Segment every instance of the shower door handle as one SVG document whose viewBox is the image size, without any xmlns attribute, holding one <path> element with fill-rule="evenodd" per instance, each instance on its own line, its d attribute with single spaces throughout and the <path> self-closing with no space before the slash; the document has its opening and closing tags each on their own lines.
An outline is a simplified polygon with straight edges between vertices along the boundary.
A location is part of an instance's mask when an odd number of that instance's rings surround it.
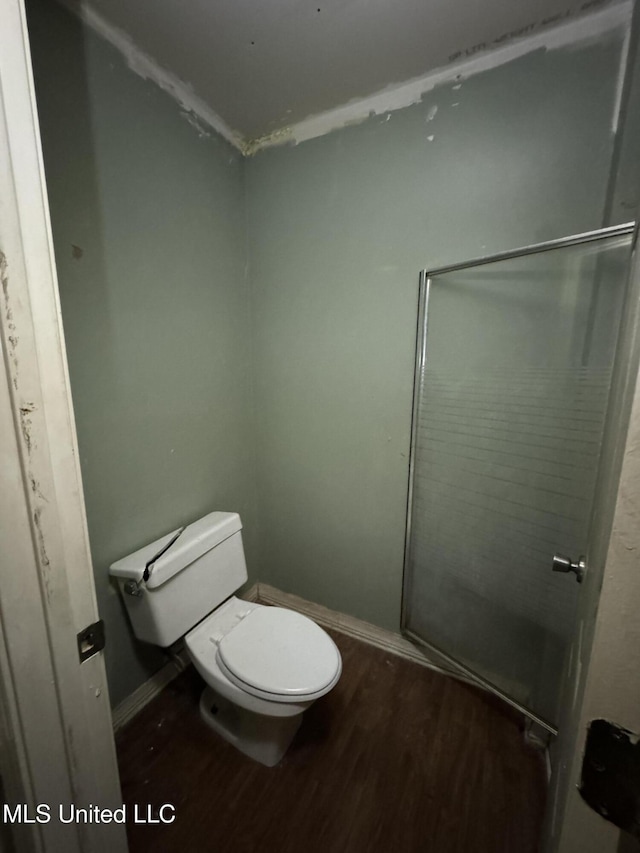
<svg viewBox="0 0 640 853">
<path fill-rule="evenodd" d="M 553 558 L 552 565 L 552 570 L 555 572 L 569 573 L 574 572 L 578 583 L 582 582 L 586 569 L 586 558 L 581 555 L 576 563 L 569 558 L 560 554 L 556 554 Z"/>
</svg>

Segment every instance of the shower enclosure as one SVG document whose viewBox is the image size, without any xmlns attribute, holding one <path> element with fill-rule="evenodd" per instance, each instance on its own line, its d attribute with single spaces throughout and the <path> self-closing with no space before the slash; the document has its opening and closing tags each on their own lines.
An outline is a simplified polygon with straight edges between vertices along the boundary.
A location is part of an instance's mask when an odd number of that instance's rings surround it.
<svg viewBox="0 0 640 853">
<path fill-rule="evenodd" d="M 404 633 L 430 648 L 454 668 L 473 677 L 553 731 L 557 725 L 559 697 L 566 655 L 572 641 L 582 571 L 581 557 L 586 554 L 603 431 L 631 252 L 632 226 L 620 226 L 421 274 L 402 620 Z"/>
</svg>

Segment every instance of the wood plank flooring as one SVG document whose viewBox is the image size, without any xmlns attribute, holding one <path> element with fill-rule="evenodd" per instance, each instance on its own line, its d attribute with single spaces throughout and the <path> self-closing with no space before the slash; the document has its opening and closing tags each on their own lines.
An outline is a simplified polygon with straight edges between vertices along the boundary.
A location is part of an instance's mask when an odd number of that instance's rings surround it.
<svg viewBox="0 0 640 853">
<path fill-rule="evenodd" d="M 545 771 L 541 754 L 523 743 L 523 718 L 487 694 L 342 635 L 332 634 L 343 655 L 343 675 L 337 687 L 307 710 L 303 724 L 287 755 L 277 767 L 268 769 L 241 755 L 218 737 L 199 719 L 198 703 L 203 683 L 190 667 L 118 734 L 117 743 L 124 800 L 131 816 L 133 804 L 160 806 L 168 802 L 176 807 L 176 821 L 168 826 L 127 825 L 131 853 L 206 853 L 393 853 L 536 853 L 545 799 Z"/>
</svg>

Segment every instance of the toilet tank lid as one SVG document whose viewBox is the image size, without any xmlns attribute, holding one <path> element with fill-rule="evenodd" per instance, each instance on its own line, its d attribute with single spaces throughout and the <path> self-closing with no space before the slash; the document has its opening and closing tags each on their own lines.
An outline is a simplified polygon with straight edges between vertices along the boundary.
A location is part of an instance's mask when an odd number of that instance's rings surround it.
<svg viewBox="0 0 640 853">
<path fill-rule="evenodd" d="M 152 589 L 160 586 L 205 553 L 242 529 L 241 519 L 237 513 L 213 512 L 184 528 L 181 533 L 179 528 L 131 554 L 112 564 L 109 571 L 112 576 L 142 581 L 147 564 L 149 571 L 146 587 Z"/>
</svg>

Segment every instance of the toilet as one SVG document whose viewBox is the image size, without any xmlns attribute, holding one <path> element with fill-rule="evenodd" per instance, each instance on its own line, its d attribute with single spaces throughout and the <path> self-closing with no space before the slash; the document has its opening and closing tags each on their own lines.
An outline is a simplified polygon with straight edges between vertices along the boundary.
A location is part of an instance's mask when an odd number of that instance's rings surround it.
<svg viewBox="0 0 640 853">
<path fill-rule="evenodd" d="M 174 531 L 111 565 L 109 574 L 117 580 L 136 638 L 165 648 L 183 636 L 190 659 L 207 685 L 200 700 L 200 715 L 211 728 L 245 754 L 267 766 L 274 766 L 283 757 L 301 722 L 303 713 L 314 701 L 329 692 L 340 678 L 342 667 L 340 652 L 328 634 L 309 618 L 288 609 L 266 606 L 236 598 L 233 593 L 248 579 L 241 534 L 242 524 L 237 513 L 213 512 L 194 523 Z"/>
</svg>

